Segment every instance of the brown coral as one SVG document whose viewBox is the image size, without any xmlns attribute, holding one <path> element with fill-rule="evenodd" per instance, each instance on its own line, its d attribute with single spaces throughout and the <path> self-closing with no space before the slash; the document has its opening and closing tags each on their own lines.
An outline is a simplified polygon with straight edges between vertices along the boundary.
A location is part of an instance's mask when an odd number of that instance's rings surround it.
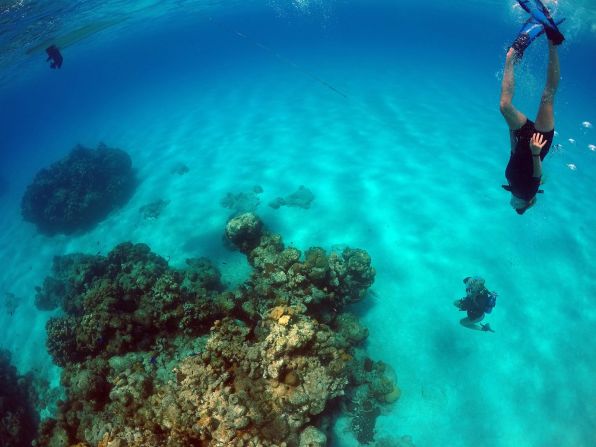
<svg viewBox="0 0 596 447">
<path fill-rule="evenodd" d="M 185 269 L 175 271 L 145 245 L 121 244 L 106 257 L 86 258 L 87 283 L 71 292 L 63 305 L 68 315 L 50 320 L 48 345 L 54 358 L 64 366 L 62 381 L 67 393 L 56 420 L 46 423 L 39 447 L 49 446 L 58 439 L 101 447 L 263 446 L 324 446 L 327 436 L 315 426 L 334 400 L 347 396 L 355 402 L 376 399 L 371 411 L 376 412 L 381 402 L 393 400 L 397 385 L 382 374 L 381 362 L 363 361 L 354 348 L 368 335 L 356 316 L 339 311 L 350 302 L 363 298 L 375 275 L 368 255 L 361 249 L 328 255 L 320 248 L 308 250 L 304 262 L 298 249 L 285 247 L 280 236 L 267 232 L 259 218 L 248 213 L 232 218 L 226 227 L 226 236 L 247 258 L 254 269 L 250 278 L 236 289 L 223 292 L 218 272 L 204 259 L 190 260 Z M 367 421 L 367 435 L 374 427 L 374 420 L 360 414 L 358 421 Z"/>
</svg>

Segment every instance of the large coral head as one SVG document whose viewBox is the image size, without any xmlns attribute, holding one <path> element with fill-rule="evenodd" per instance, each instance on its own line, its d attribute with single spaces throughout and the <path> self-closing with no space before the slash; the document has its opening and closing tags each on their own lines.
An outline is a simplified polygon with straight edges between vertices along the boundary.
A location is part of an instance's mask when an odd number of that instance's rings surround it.
<svg viewBox="0 0 596 447">
<path fill-rule="evenodd" d="M 263 231 L 264 226 L 259 217 L 252 213 L 244 213 L 229 220 L 225 229 L 225 236 L 231 243 L 243 253 L 247 253 L 254 249 L 259 244 Z"/>
</svg>

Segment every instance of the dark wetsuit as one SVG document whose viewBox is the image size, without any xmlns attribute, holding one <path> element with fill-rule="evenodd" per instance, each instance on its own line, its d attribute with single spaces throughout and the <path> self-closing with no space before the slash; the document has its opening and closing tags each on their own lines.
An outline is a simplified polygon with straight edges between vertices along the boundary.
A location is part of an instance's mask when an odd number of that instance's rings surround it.
<svg viewBox="0 0 596 447">
<path fill-rule="evenodd" d="M 63 57 L 60 52 L 58 48 L 56 45 L 52 45 L 47 48 L 46 47 L 46 52 L 48 55 L 48 59 L 47 57 L 46 61 L 52 61 L 50 65 L 51 69 L 61 68 L 63 61 Z"/>
<path fill-rule="evenodd" d="M 513 152 L 511 154 L 506 170 L 505 174 L 512 192 L 518 198 L 529 201 L 535 196 L 539 189 L 540 183 L 540 178 L 533 178 L 533 163 L 530 143 L 533 133 L 538 132 L 534 126 L 534 122 L 528 119 L 524 125 L 519 129 L 511 132 Z M 540 154 L 541 161 L 545 158 L 548 153 L 552 143 L 554 135 L 554 129 L 548 132 L 540 132 L 547 141 Z"/>
<path fill-rule="evenodd" d="M 473 321 L 483 317 L 488 304 L 490 296 L 488 290 L 484 289 L 483 291 L 472 296 L 469 295 L 462 299 L 460 303 L 460 309 L 466 311 L 467 311 L 467 317 Z"/>
</svg>

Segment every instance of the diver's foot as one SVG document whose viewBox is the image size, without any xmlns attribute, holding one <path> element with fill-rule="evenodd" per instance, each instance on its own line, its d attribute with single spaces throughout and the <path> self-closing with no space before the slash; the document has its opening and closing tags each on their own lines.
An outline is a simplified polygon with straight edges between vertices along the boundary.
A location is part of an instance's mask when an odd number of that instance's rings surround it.
<svg viewBox="0 0 596 447">
<path fill-rule="evenodd" d="M 563 19 L 556 21 L 552 18 L 551 13 L 547 7 L 539 0 L 535 0 L 532 2 L 528 0 L 518 0 L 518 2 L 523 9 L 531 15 L 531 19 L 543 25 L 548 38 L 555 45 L 559 45 L 564 41 L 564 37 L 558 28 L 558 26 L 565 20 Z"/>
<path fill-rule="evenodd" d="M 555 46 L 561 45 L 565 39 L 561 32 L 558 30 L 553 29 L 549 27 L 545 27 L 545 31 L 549 42 L 550 43 Z"/>
<path fill-rule="evenodd" d="M 514 52 L 516 57 L 520 59 L 522 58 L 525 50 L 529 45 L 529 41 L 530 39 L 527 34 L 522 34 L 515 40 L 511 46 L 511 48 Z"/>
<path fill-rule="evenodd" d="M 483 324 L 481 322 L 480 327 L 481 325 L 481 331 L 490 332 L 494 332 L 492 333 L 496 332 L 491 328 L 489 323 Z"/>
<path fill-rule="evenodd" d="M 535 39 L 545 33 L 545 27 L 539 22 L 532 17 L 530 17 L 523 25 L 516 38 L 510 47 L 517 53 L 517 57 L 521 59 L 525 51 Z"/>
</svg>

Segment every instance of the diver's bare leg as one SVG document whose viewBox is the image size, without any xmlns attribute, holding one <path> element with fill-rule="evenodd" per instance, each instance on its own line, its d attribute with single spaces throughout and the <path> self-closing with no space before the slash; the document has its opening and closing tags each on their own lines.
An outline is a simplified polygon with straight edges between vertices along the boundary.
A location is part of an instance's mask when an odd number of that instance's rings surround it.
<svg viewBox="0 0 596 447">
<path fill-rule="evenodd" d="M 500 110 L 507 123 L 510 130 L 516 130 L 522 127 L 527 122 L 527 117 L 513 106 L 512 102 L 514 91 L 514 66 L 518 59 L 517 53 L 511 47 L 507 54 L 505 64 L 501 89 L 500 106 Z"/>
<path fill-rule="evenodd" d="M 547 71 L 547 78 L 545 88 L 543 92 L 539 109 L 535 123 L 535 126 L 538 131 L 544 132 L 548 132 L 554 129 L 554 100 L 560 78 L 560 68 L 557 47 L 548 41 L 549 53 Z"/>
<path fill-rule="evenodd" d="M 474 330 L 482 331 L 482 327 L 478 324 L 477 323 L 481 321 L 482 321 L 483 317 L 476 320 L 471 320 L 467 317 L 464 318 L 459 321 L 461 325 L 467 328 Z"/>
</svg>

